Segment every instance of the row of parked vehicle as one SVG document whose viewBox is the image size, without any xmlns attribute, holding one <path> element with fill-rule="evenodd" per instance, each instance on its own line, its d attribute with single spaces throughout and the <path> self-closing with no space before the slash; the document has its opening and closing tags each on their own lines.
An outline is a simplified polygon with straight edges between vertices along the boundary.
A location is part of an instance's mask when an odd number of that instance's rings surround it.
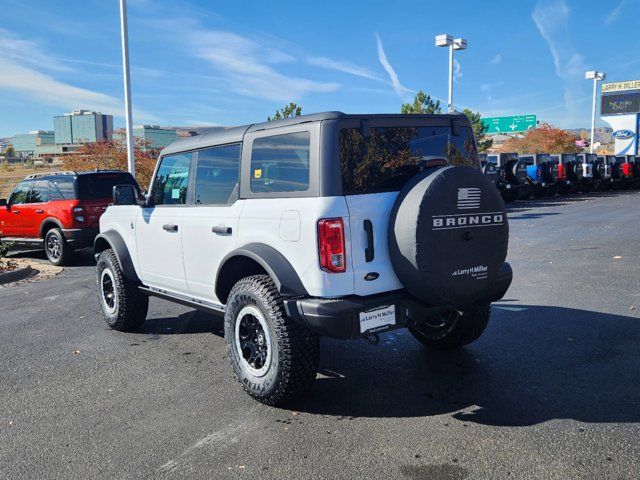
<svg viewBox="0 0 640 480">
<path fill-rule="evenodd" d="M 603 191 L 613 189 L 621 189 L 640 188 L 640 156 L 630 155 L 617 156 L 613 155 L 600 155 L 587 153 L 575 154 L 551 154 L 541 153 L 533 154 L 497 153 L 497 154 L 480 154 L 483 173 L 488 176 L 499 191 L 505 201 L 525 200 L 533 196 L 537 198 L 559 194 L 563 195 L 584 192 Z"/>
</svg>

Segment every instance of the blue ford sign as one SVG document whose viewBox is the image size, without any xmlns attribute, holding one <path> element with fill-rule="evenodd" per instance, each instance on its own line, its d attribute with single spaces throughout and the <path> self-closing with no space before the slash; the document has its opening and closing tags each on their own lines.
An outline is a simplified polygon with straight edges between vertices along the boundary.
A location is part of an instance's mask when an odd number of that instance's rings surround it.
<svg viewBox="0 0 640 480">
<path fill-rule="evenodd" d="M 626 129 L 622 129 L 616 131 L 612 133 L 612 136 L 617 139 L 622 140 L 631 138 L 635 136 L 634 132 L 630 130 Z"/>
</svg>

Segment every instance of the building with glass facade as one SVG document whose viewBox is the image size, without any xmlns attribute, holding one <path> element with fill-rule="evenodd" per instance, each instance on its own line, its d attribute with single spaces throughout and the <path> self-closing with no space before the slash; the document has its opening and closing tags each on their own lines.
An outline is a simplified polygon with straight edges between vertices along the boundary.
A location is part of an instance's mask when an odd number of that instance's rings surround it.
<svg viewBox="0 0 640 480">
<path fill-rule="evenodd" d="M 17 134 L 12 138 L 11 143 L 14 149 L 16 156 L 25 157 L 30 157 L 34 155 L 36 150 L 36 147 L 46 145 L 54 145 L 54 132 L 50 131 L 37 130 L 22 134 Z"/>
<path fill-rule="evenodd" d="M 160 150 L 178 139 L 178 134 L 176 129 L 162 128 L 156 125 L 139 125 L 133 127 L 133 132 L 134 138 L 138 138 L 142 140 L 147 144 L 149 149 Z M 126 133 L 125 130 L 120 130 L 114 134 L 114 138 L 116 138 L 124 141 Z"/>
<path fill-rule="evenodd" d="M 78 110 L 59 116 L 54 117 L 55 144 L 76 144 L 111 139 L 113 131 L 113 116 L 85 110 Z"/>
</svg>

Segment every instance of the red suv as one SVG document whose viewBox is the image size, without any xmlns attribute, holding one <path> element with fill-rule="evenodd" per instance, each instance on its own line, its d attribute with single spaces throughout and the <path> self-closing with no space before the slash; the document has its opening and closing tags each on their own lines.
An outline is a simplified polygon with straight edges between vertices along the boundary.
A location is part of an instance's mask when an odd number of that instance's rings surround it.
<svg viewBox="0 0 640 480">
<path fill-rule="evenodd" d="M 0 199 L 0 237 L 19 247 L 44 246 L 47 257 L 55 265 L 63 265 L 69 262 L 74 250 L 92 245 L 99 228 L 99 218 L 112 201 L 112 190 L 115 185 L 133 185 L 139 193 L 138 184 L 130 173 L 117 170 L 84 172 L 60 172 L 30 175 L 17 185 L 8 200 Z"/>
</svg>

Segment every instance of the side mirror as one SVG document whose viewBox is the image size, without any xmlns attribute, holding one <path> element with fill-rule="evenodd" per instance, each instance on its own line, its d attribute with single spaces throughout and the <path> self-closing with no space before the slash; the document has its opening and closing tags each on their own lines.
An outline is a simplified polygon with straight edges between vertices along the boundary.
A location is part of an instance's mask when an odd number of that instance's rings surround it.
<svg viewBox="0 0 640 480">
<path fill-rule="evenodd" d="M 113 187 L 113 205 L 137 205 L 137 194 L 134 186 L 130 185 L 117 185 Z"/>
<path fill-rule="evenodd" d="M 7 199 L 0 199 L 0 207 L 6 207 L 8 206 Z"/>
</svg>

